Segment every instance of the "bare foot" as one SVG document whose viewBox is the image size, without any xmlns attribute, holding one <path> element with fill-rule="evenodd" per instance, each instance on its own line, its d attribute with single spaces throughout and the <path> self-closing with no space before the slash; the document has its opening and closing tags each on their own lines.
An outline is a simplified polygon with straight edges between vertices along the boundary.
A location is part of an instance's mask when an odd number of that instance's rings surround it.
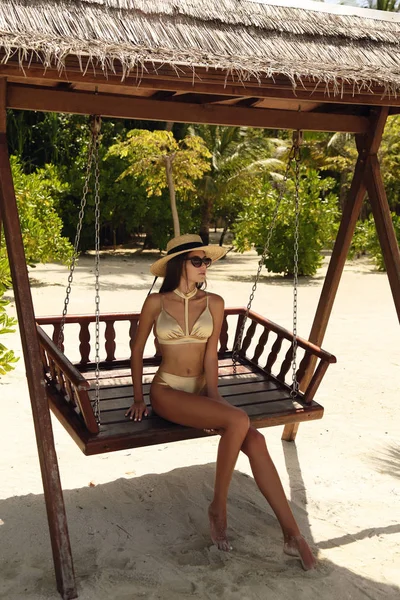
<svg viewBox="0 0 400 600">
<path fill-rule="evenodd" d="M 213 543 L 218 549 L 222 551 L 229 552 L 232 548 L 228 541 L 226 534 L 227 525 L 226 514 L 222 514 L 218 512 L 210 505 L 208 511 L 210 527 L 211 538 Z"/>
<path fill-rule="evenodd" d="M 302 535 L 298 536 L 290 536 L 285 539 L 283 549 L 284 553 L 290 556 L 298 557 L 300 559 L 302 566 L 304 570 L 310 570 L 316 567 L 317 562 L 307 542 Z"/>
</svg>

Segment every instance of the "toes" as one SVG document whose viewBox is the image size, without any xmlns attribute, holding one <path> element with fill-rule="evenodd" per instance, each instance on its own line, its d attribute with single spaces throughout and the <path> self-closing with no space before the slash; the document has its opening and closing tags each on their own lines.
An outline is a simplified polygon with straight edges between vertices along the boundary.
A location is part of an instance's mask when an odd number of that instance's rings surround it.
<svg viewBox="0 0 400 600">
<path fill-rule="evenodd" d="M 229 552 L 233 549 L 228 540 L 225 540 L 221 549 L 225 552 Z"/>
<path fill-rule="evenodd" d="M 229 552 L 233 549 L 232 547 L 226 538 L 224 539 L 217 540 L 215 539 L 212 540 L 217 549 L 224 552 Z"/>
<path fill-rule="evenodd" d="M 307 542 L 302 536 L 297 536 L 299 537 L 294 537 L 284 543 L 284 553 L 290 556 L 296 557 L 300 559 L 302 566 L 304 570 L 310 570 L 316 568 L 317 562 Z"/>
</svg>

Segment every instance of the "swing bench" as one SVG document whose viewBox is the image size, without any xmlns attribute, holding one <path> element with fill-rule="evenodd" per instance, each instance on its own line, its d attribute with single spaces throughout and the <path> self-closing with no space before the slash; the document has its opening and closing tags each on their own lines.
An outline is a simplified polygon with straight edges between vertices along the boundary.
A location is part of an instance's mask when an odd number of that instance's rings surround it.
<svg viewBox="0 0 400 600">
<path fill-rule="evenodd" d="M 99 395 L 101 426 L 97 422 L 92 404 L 95 399 L 95 376 L 96 364 L 91 357 L 89 326 L 95 322 L 95 316 L 68 316 L 65 320 L 65 330 L 79 327 L 80 352 L 81 360 L 73 365 L 57 346 L 62 317 L 37 317 L 39 338 L 48 399 L 53 412 L 84 453 L 88 455 L 200 437 L 207 435 L 201 430 L 175 425 L 159 417 L 149 407 L 149 417 L 135 423 L 126 418 L 125 414 L 132 402 L 133 394 L 129 358 L 117 358 L 115 323 L 123 323 L 131 341 L 134 337 L 140 317 L 139 313 L 127 314 L 102 314 L 99 320 L 105 324 L 104 348 L 107 358 L 100 363 Z M 330 363 L 336 362 L 336 357 L 297 336 L 297 347 L 305 352 L 297 373 L 298 381 L 302 377 L 313 356 L 320 360 L 311 381 L 303 393 L 298 392 L 294 400 L 291 396 L 291 388 L 285 381 L 291 365 L 291 350 L 293 334 L 278 325 L 251 311 L 248 316 L 249 325 L 239 354 L 236 375 L 232 363 L 232 350 L 227 348 L 235 346 L 239 329 L 246 312 L 246 308 L 227 308 L 219 342 L 219 388 L 221 395 L 233 405 L 245 410 L 256 428 L 320 419 L 324 408 L 312 400 Z M 151 381 L 160 363 L 160 355 L 144 358 L 143 376 L 145 401 L 149 406 L 149 389 Z M 274 339 L 266 360 L 260 361 L 268 341 Z M 43 329 L 52 325 L 52 338 Z M 236 320 L 236 329 L 231 346 L 228 341 L 234 330 Z"/>
<path fill-rule="evenodd" d="M 162 359 L 155 340 L 155 354 L 144 358 L 143 371 L 144 396 L 150 414 L 140 422 L 133 422 L 124 415 L 134 399 L 130 369 L 130 354 L 141 313 L 100 314 L 99 282 L 100 208 L 98 151 L 101 118 L 95 116 L 92 121 L 92 133 L 84 188 L 71 268 L 62 316 L 37 318 L 37 329 L 47 396 L 52 411 L 85 454 L 92 455 L 113 451 L 202 437 L 209 434 L 202 430 L 176 425 L 157 416 L 151 409 L 148 389 Z M 285 189 L 283 184 L 275 209 L 247 308 L 226 308 L 219 341 L 218 358 L 218 381 L 220 394 L 233 405 L 246 411 L 252 423 L 256 428 L 291 424 L 318 419 L 323 416 L 323 407 L 314 401 L 314 396 L 329 365 L 337 361 L 334 356 L 311 343 L 297 336 L 297 270 L 298 256 L 300 132 L 295 132 L 283 183 L 286 184 L 291 164 L 295 162 L 295 231 L 293 333 L 252 311 L 251 306 Z M 94 163 L 96 310 L 94 315 L 77 316 L 67 315 L 67 311 L 92 168 Z M 72 363 L 64 353 L 64 340 L 74 335 L 74 348 L 79 338 L 80 361 Z M 313 366 L 319 361 L 304 390 L 300 387 L 308 369 Z M 100 328 L 104 328 L 104 356 L 100 357 Z M 95 356 L 90 345 L 93 327 Z"/>
</svg>

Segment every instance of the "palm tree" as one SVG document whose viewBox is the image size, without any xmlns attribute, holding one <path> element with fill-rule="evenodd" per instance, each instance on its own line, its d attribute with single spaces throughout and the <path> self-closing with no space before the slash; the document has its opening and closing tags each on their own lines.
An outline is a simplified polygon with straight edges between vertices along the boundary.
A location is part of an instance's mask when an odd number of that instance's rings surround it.
<svg viewBox="0 0 400 600">
<path fill-rule="evenodd" d="M 190 128 L 191 134 L 200 136 L 204 141 L 211 155 L 211 169 L 203 175 L 197 186 L 201 210 L 201 216 L 200 235 L 205 243 L 209 243 L 209 230 L 214 208 L 222 203 L 228 196 L 245 194 L 249 180 L 261 171 L 271 173 L 276 170 L 282 170 L 282 163 L 278 158 L 271 155 L 276 153 L 276 148 L 287 147 L 282 139 L 267 138 L 262 130 L 256 130 L 248 128 L 205 125 L 195 125 Z"/>
</svg>

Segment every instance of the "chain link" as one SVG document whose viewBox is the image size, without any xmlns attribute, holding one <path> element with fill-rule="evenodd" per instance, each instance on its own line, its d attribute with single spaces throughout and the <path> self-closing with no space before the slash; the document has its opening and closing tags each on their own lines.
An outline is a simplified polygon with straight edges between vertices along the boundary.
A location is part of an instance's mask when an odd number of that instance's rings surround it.
<svg viewBox="0 0 400 600">
<path fill-rule="evenodd" d="M 100 424 L 99 380 L 100 376 L 99 366 L 100 360 L 100 302 L 99 285 L 100 263 L 100 217 L 99 152 L 101 121 L 100 116 L 93 116 L 91 120 L 91 135 L 88 150 L 88 155 L 85 179 L 79 213 L 77 229 L 74 242 L 74 250 L 69 273 L 65 299 L 57 345 L 61 350 L 63 345 L 65 320 L 68 310 L 75 268 L 79 257 L 79 246 L 92 171 L 94 170 L 95 221 L 95 315 L 96 319 L 95 324 L 95 360 L 96 364 L 95 373 L 95 399 L 93 404 L 93 408 L 96 420 Z"/>
<path fill-rule="evenodd" d="M 79 257 L 79 248 L 81 233 L 87 200 L 92 167 L 93 158 L 95 146 L 95 141 L 92 134 L 90 138 L 88 150 L 88 156 L 85 179 L 81 201 L 77 228 L 74 243 L 74 248 L 66 290 L 66 295 L 64 301 L 64 305 L 62 313 L 62 317 L 57 344 L 58 348 L 62 350 L 64 338 L 64 332 L 65 320 L 68 310 L 75 268 Z"/>
<path fill-rule="evenodd" d="M 300 205 L 299 196 L 301 153 L 300 145 L 301 141 L 300 132 L 298 132 L 297 142 L 294 153 L 295 169 L 295 217 L 294 240 L 294 258 L 293 281 L 293 331 L 292 354 L 292 380 L 291 397 L 294 401 L 299 389 L 299 385 L 297 379 L 297 320 L 298 298 L 298 260 L 299 238 Z"/>
<path fill-rule="evenodd" d="M 237 374 L 237 365 L 245 327 L 258 284 L 261 271 L 268 253 L 271 239 L 275 228 L 281 203 L 285 192 L 291 166 L 293 161 L 295 161 L 295 190 L 296 205 L 295 242 L 294 261 L 295 265 L 294 306 L 294 310 L 296 313 L 296 321 L 294 317 L 294 323 L 297 329 L 297 294 L 298 250 L 298 233 L 299 225 L 298 221 L 299 195 L 300 155 L 301 131 L 294 131 L 292 145 L 289 154 L 284 177 L 281 183 L 279 195 L 275 207 L 267 237 L 262 254 L 258 263 L 258 267 L 245 313 L 232 353 L 233 369 L 234 376 Z M 296 364 L 294 371 L 291 395 L 297 393 L 298 387 L 296 376 Z M 297 347 L 296 334 L 295 335 L 293 345 L 293 361 L 295 363 Z"/>
<path fill-rule="evenodd" d="M 101 123 L 100 117 L 95 117 L 96 122 L 93 125 L 95 140 L 95 145 L 93 157 L 94 161 L 94 184 L 95 206 L 95 319 L 95 360 L 96 364 L 95 373 L 95 387 L 94 414 L 97 422 L 100 426 L 101 417 L 100 412 L 100 371 L 99 367 L 100 361 L 100 295 L 99 291 L 100 287 L 99 283 L 100 269 L 100 188 L 99 179 L 100 175 L 99 166 L 99 147 L 100 139 L 99 135 L 100 131 Z"/>
</svg>

